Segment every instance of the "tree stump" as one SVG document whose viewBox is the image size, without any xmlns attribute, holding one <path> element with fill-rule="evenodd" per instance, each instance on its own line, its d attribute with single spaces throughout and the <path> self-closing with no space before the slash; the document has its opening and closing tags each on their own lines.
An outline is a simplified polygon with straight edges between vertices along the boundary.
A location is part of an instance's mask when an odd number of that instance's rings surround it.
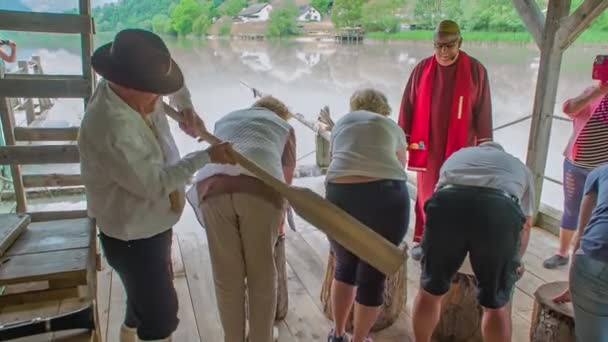
<svg viewBox="0 0 608 342">
<path fill-rule="evenodd" d="M 560 304 L 555 303 L 552 299 L 564 291 L 569 284 L 566 282 L 552 282 L 540 286 L 535 293 L 535 300 L 531 323 L 530 338 L 532 342 L 575 342 L 574 317 L 572 303 Z"/>
<path fill-rule="evenodd" d="M 384 293 L 384 302 L 381 309 L 381 312 L 371 331 L 374 332 L 384 329 L 392 325 L 397 319 L 402 310 L 405 308 L 407 295 L 407 262 L 405 260 L 401 267 L 396 273 L 387 278 Z M 331 303 L 331 285 L 333 280 L 334 270 L 334 263 L 335 261 L 333 252 L 330 252 L 325 277 L 320 296 L 320 300 L 323 305 L 325 316 L 332 321 L 333 317 Z M 351 310 L 347 323 L 346 330 L 352 333 L 353 325 L 353 310 Z M 407 245 L 404 244 L 401 248 L 404 256 L 404 260 L 408 259 L 407 249 Z"/>
<path fill-rule="evenodd" d="M 481 325 L 483 310 L 477 300 L 478 291 L 476 278 L 472 270 L 468 256 L 459 271 L 454 277 L 449 291 L 442 299 L 441 317 L 431 339 L 435 342 L 482 342 Z"/>
</svg>

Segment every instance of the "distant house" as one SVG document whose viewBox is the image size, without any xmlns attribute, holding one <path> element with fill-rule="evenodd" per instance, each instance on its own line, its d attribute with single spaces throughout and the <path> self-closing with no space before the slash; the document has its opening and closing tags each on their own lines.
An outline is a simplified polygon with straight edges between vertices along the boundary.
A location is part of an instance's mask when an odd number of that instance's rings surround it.
<svg viewBox="0 0 608 342">
<path fill-rule="evenodd" d="M 315 8 L 309 5 L 305 5 L 307 6 L 300 6 L 299 8 L 299 12 L 298 21 L 321 21 L 322 17 L 320 12 Z"/>
<path fill-rule="evenodd" d="M 257 22 L 266 21 L 269 19 L 270 13 L 272 10 L 272 6 L 268 3 L 258 3 L 250 6 L 244 9 L 237 15 L 235 19 L 244 22 Z"/>
</svg>

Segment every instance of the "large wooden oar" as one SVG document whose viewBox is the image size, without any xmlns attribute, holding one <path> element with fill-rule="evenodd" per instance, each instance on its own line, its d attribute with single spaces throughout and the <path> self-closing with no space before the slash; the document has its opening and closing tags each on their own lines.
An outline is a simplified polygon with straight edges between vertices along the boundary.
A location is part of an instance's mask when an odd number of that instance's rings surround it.
<svg viewBox="0 0 608 342">
<path fill-rule="evenodd" d="M 290 186 L 272 176 L 255 163 L 236 151 L 234 151 L 236 162 L 253 174 L 268 186 L 283 195 L 298 214 L 307 221 L 322 231 L 359 257 L 388 276 L 394 274 L 405 260 L 403 254 L 396 246 L 363 224 L 341 209 L 309 189 L 300 187 Z M 198 133 L 200 138 L 212 144 L 220 143 L 222 141 L 207 131 Z M 165 104 L 166 113 L 175 120 L 179 122 L 184 121 L 179 113 L 170 106 Z"/>
</svg>

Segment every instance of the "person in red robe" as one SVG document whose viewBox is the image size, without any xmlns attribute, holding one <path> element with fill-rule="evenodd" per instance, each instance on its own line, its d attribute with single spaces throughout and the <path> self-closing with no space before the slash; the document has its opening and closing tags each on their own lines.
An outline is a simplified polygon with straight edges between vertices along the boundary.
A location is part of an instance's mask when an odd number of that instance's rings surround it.
<svg viewBox="0 0 608 342">
<path fill-rule="evenodd" d="M 481 63 L 460 49 L 463 41 L 458 24 L 450 20 L 445 20 L 439 23 L 434 34 L 434 55 L 420 61 L 411 73 L 403 94 L 398 123 L 405 133 L 408 145 L 408 169 L 417 172 L 417 196 L 415 206 L 416 217 L 412 258 L 419 261 L 422 256 L 422 251 L 419 244 L 423 235 L 425 219 L 424 204 L 434 192 L 442 164 L 451 154 L 461 148 L 475 145 L 493 139 L 492 128 L 492 116 L 490 88 L 486 69 Z"/>
</svg>

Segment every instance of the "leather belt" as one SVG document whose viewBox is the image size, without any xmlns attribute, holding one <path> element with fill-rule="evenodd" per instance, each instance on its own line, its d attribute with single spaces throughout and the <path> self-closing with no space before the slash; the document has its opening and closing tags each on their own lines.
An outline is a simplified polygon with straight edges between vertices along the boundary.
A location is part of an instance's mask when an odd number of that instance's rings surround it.
<svg viewBox="0 0 608 342">
<path fill-rule="evenodd" d="M 460 189 L 470 191 L 478 191 L 480 192 L 501 195 L 513 201 L 519 205 L 519 198 L 503 190 L 494 188 L 475 186 L 463 185 L 449 184 L 443 186 L 438 190 L 449 189 Z"/>
</svg>

